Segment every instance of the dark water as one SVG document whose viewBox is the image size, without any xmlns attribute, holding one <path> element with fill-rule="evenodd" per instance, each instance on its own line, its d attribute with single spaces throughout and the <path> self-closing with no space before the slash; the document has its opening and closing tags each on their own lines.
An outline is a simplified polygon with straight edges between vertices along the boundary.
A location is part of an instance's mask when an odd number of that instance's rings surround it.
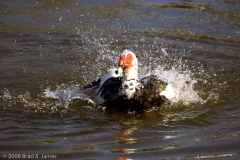
<svg viewBox="0 0 240 160">
<path fill-rule="evenodd" d="M 121 157 L 131 159 L 240 159 L 240 44 L 240 2 L 236 0 L 203 0 L 157 1 L 153 0 L 131 1 L 107 1 L 71 0 L 67 1 L 47 0 L 24 1 L 20 0 L 1 0 L 0 5 L 0 139 L 0 149 L 1 157 L 10 159 L 22 157 L 32 159 L 36 156 L 49 155 L 57 159 L 116 159 Z M 166 108 L 143 114 L 132 115 L 109 110 L 104 110 L 96 104 L 93 96 L 85 93 L 81 90 L 82 86 L 87 84 L 106 73 L 108 69 L 117 66 L 118 56 L 124 49 L 132 50 L 139 58 L 140 78 L 149 74 L 156 74 L 168 82 L 173 84 L 178 95 L 172 102 L 172 107 Z"/>
</svg>

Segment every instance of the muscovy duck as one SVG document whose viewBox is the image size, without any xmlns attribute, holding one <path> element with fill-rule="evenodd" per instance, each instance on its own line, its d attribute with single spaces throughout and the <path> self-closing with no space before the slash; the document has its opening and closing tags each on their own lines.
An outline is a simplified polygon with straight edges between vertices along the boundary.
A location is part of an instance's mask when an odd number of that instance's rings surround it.
<svg viewBox="0 0 240 160">
<path fill-rule="evenodd" d="M 163 104 L 170 103 L 169 100 L 173 98 L 175 93 L 174 92 L 173 87 L 160 79 L 157 76 L 153 75 L 145 77 L 139 80 L 138 75 L 138 61 L 134 53 L 128 50 L 124 50 L 124 51 L 120 56 L 118 67 L 118 69 L 113 69 L 106 75 L 94 81 L 90 84 L 83 88 L 87 91 L 95 92 L 98 97 L 98 103 L 103 106 L 109 108 L 114 108 L 121 111 L 133 113 L 137 113 L 146 112 L 155 109 L 160 108 Z"/>
</svg>

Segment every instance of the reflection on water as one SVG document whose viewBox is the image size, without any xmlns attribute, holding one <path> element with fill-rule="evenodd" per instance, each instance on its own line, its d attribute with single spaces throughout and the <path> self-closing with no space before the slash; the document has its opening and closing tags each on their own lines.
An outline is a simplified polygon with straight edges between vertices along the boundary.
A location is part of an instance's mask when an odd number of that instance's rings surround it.
<svg viewBox="0 0 240 160">
<path fill-rule="evenodd" d="M 239 111 L 240 49 L 239 1 L 235 0 L 203 1 L 194 0 L 190 1 L 155 1 L 151 0 L 145 1 L 103 1 L 99 2 L 72 0 L 68 1 L 37 0 L 29 2 L 14 0 L 0 2 L 0 70 L 1 74 L 0 89 L 0 135 L 0 154 L 18 153 L 23 154 L 56 154 L 59 159 L 147 159 L 166 158 L 179 159 L 211 159 L 215 158 L 232 159 L 239 159 L 240 137 Z M 137 56 L 140 64 L 139 69 L 139 76 L 143 77 L 150 74 L 155 74 L 174 86 L 177 94 L 170 107 L 142 114 L 132 115 L 102 108 L 95 101 L 95 96 L 83 92 L 81 87 L 105 74 L 108 69 L 116 67 L 119 55 L 125 49 L 132 50 Z"/>
</svg>

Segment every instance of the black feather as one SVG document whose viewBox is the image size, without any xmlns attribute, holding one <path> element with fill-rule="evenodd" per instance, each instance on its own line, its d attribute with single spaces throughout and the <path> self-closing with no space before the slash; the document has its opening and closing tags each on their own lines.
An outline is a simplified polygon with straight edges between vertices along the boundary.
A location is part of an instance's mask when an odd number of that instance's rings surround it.
<svg viewBox="0 0 240 160">
<path fill-rule="evenodd" d="M 102 106 L 107 105 L 108 102 L 114 101 L 115 97 L 118 95 L 120 88 L 120 87 L 122 83 L 122 77 L 112 77 L 108 79 L 103 83 L 103 84 L 99 90 L 100 95 L 105 101 L 104 105 L 103 103 Z"/>
</svg>

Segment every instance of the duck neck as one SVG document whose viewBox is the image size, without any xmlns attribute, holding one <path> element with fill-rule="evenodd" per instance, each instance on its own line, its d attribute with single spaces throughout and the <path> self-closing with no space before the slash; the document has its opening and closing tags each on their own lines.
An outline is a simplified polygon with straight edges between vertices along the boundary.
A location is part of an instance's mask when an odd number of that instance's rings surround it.
<svg viewBox="0 0 240 160">
<path fill-rule="evenodd" d="M 133 80 L 139 80 L 138 75 L 138 74 L 137 70 L 133 69 L 131 69 L 128 71 L 123 73 L 123 80 L 128 80 L 126 81 Z"/>
<path fill-rule="evenodd" d="M 121 88 L 119 94 L 121 96 L 126 96 L 128 100 L 129 99 L 133 98 L 137 88 L 138 88 L 140 84 L 139 81 L 137 73 L 137 71 L 131 70 L 131 71 L 129 70 L 128 72 L 124 72 L 123 75 L 123 81 L 121 85 Z"/>
</svg>

